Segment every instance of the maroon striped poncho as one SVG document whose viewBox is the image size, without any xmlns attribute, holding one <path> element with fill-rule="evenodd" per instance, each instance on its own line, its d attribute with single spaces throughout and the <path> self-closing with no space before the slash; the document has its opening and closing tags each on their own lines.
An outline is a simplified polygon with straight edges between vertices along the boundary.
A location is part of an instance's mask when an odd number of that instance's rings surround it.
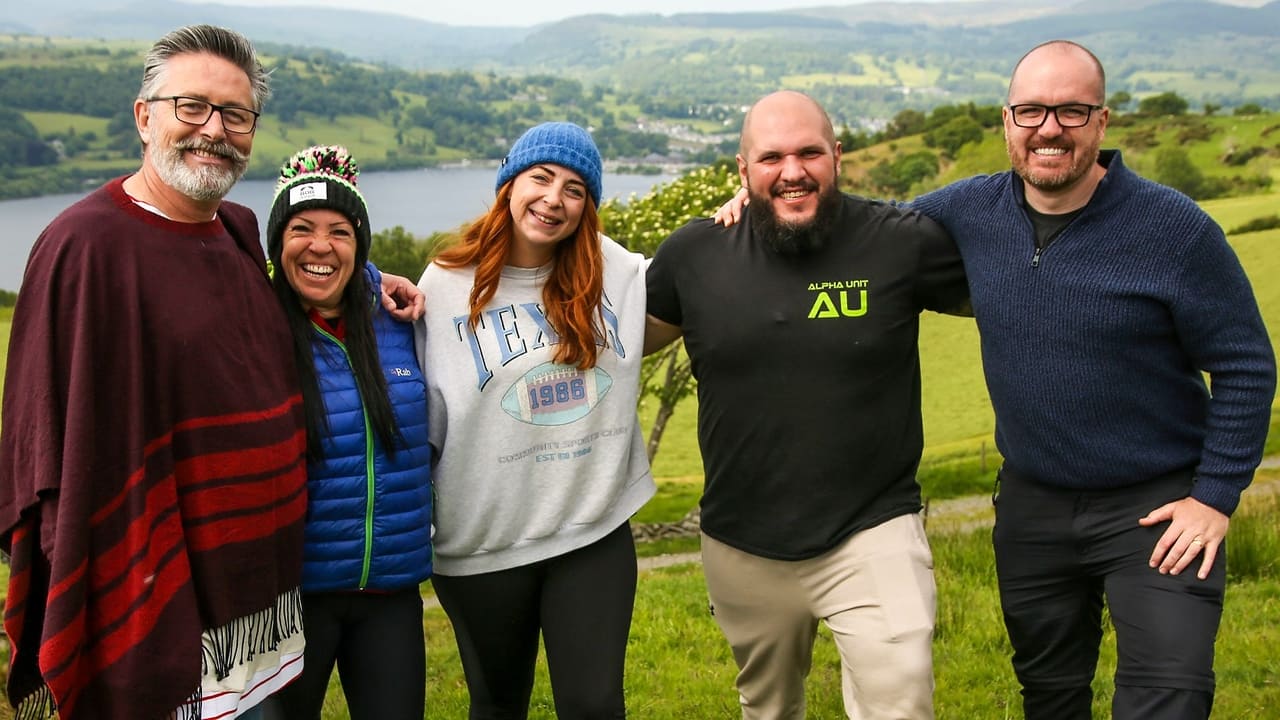
<svg viewBox="0 0 1280 720">
<path fill-rule="evenodd" d="M 201 632 L 273 608 L 279 595 L 299 585 L 305 497 L 305 434 L 288 329 L 268 282 L 256 220 L 249 209 L 225 202 L 211 223 L 174 223 L 136 206 L 122 191 L 122 177 L 84 198 L 55 219 L 33 247 L 13 319 L 0 434 L 0 543 L 13 557 L 3 625 L 13 643 L 8 695 L 21 716 L 39 717 L 54 703 L 63 720 L 99 718 L 150 720 L 166 716 L 198 693 L 202 668 Z M 219 662 L 234 662 L 273 642 L 272 627 L 263 634 L 231 642 Z"/>
</svg>

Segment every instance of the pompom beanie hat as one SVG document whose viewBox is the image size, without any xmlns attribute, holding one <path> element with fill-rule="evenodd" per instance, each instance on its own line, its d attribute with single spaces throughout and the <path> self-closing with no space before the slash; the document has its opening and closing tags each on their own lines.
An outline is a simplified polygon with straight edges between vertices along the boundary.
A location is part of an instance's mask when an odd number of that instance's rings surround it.
<svg viewBox="0 0 1280 720">
<path fill-rule="evenodd" d="M 371 233 L 366 202 L 357 186 L 358 166 L 345 147 L 337 146 L 313 146 L 298 152 L 288 159 L 281 168 L 267 225 L 267 239 L 268 255 L 274 259 L 280 256 L 284 228 L 289 219 L 300 211 L 311 209 L 331 209 L 343 214 L 354 225 L 357 243 L 356 254 L 357 264 L 362 264 L 367 257 L 371 243 Z"/>
<path fill-rule="evenodd" d="M 577 173 L 582 179 L 596 207 L 600 206 L 602 190 L 602 160 L 599 150 L 588 132 L 576 124 L 565 122 L 549 122 L 535 126 L 524 133 L 514 144 L 498 169 L 495 187 L 495 192 L 517 175 L 535 164 L 548 163 L 565 167 Z"/>
</svg>

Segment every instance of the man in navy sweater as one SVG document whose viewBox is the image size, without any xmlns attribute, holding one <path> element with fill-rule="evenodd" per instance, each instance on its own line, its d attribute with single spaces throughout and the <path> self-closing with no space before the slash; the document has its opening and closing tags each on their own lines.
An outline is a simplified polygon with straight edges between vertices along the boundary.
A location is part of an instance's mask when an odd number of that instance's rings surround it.
<svg viewBox="0 0 1280 720">
<path fill-rule="evenodd" d="M 981 338 L 984 369 L 997 420 L 997 443 L 1006 460 L 999 474 L 994 545 L 1002 604 L 1027 718 L 1090 718 L 1091 689 L 1099 648 L 1104 595 L 1116 630 L 1118 650 L 1113 718 L 1207 718 L 1214 697 L 1213 649 L 1222 609 L 1229 519 L 1260 460 L 1276 388 L 1273 351 L 1248 280 L 1219 227 L 1191 199 L 1127 170 L 1118 151 L 1099 151 L 1109 118 L 1103 68 L 1093 53 L 1074 43 L 1056 40 L 1034 48 L 1015 66 L 1003 115 L 1011 172 L 971 178 L 918 198 L 912 205 L 947 226 L 962 252 Z"/>
<path fill-rule="evenodd" d="M 1249 282 L 1219 227 L 1188 198 L 1126 169 L 1118 151 L 1100 151 L 1109 118 L 1103 68 L 1092 52 L 1070 41 L 1051 41 L 1029 51 L 1014 68 L 1003 118 L 1011 171 L 963 180 L 918 198 L 911 204 L 949 229 L 961 251 L 981 338 L 985 374 L 996 417 L 996 442 L 1006 461 L 997 477 L 995 552 L 1002 605 L 1028 720 L 1089 719 L 1105 598 L 1116 631 L 1118 655 L 1112 718 L 1208 718 L 1214 695 L 1213 653 L 1223 604 L 1228 523 L 1260 460 L 1275 390 L 1275 358 Z"/>
</svg>

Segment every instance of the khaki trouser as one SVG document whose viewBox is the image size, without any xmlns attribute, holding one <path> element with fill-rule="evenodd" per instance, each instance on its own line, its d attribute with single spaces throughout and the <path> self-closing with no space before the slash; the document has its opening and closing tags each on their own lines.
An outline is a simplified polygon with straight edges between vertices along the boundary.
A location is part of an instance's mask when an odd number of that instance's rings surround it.
<svg viewBox="0 0 1280 720">
<path fill-rule="evenodd" d="M 927 720 L 933 718 L 932 635 L 937 605 L 932 559 L 919 514 L 902 515 L 854 535 L 822 556 L 802 561 L 773 560 L 746 553 L 702 535 L 702 556 L 713 615 L 731 646 L 739 671 L 737 683 L 744 720 L 802 720 L 805 715 L 804 683 L 810 669 L 818 619 L 830 628 L 842 660 L 842 690 L 846 715 L 852 720 Z"/>
</svg>

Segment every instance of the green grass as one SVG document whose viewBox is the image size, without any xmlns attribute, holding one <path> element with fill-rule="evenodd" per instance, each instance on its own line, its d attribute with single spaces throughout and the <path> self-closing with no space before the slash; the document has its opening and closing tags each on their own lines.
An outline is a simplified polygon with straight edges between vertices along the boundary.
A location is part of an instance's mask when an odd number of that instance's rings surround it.
<svg viewBox="0 0 1280 720">
<path fill-rule="evenodd" d="M 1115 144 L 1125 148 L 1125 162 L 1141 174 L 1151 176 L 1155 168 L 1155 157 L 1164 148 L 1179 147 L 1185 150 L 1190 160 L 1208 176 L 1269 176 L 1277 180 L 1274 162 L 1269 155 L 1263 155 L 1242 166 L 1229 166 L 1221 161 L 1229 152 L 1255 147 L 1274 149 L 1277 117 L 1269 114 L 1253 116 L 1188 116 L 1178 120 L 1108 128 L 1107 146 Z M 1131 136 L 1152 134 L 1158 144 L 1149 149 L 1135 147 L 1128 142 Z M 1201 124 L 1208 130 L 1208 137 L 1203 140 L 1184 140 L 1189 126 Z"/>
<path fill-rule="evenodd" d="M 1210 200 L 1199 203 L 1228 233 L 1231 229 L 1258 218 L 1274 215 L 1280 205 L 1280 192 L 1245 196 Z M 1233 243 L 1239 253 L 1241 241 L 1253 241 L 1252 234 L 1233 238 Z M 1260 257 L 1256 262 L 1266 262 Z"/>
<path fill-rule="evenodd" d="M 1137 102 L 1143 97 L 1173 90 L 1183 97 L 1212 97 L 1218 94 L 1224 86 L 1238 86 L 1242 97 L 1262 97 L 1280 93 L 1280 74 L 1273 72 L 1261 72 L 1251 75 L 1251 81 L 1244 82 L 1219 70 L 1203 69 L 1176 71 L 1136 71 L 1125 80 L 1132 85 L 1145 84 L 1153 89 L 1149 91 L 1135 94 L 1136 99 L 1132 107 L 1137 107 Z"/>
<path fill-rule="evenodd" d="M 1264 231 L 1231 237 L 1231 243 L 1251 280 L 1263 319 L 1269 330 L 1274 350 L 1280 355 L 1280 284 L 1274 281 L 1280 271 L 1280 229 Z M 1216 216 L 1213 204 L 1208 203 L 1209 212 Z M 1253 212 L 1260 214 L 1263 206 L 1259 205 Z M 1233 212 L 1239 209 L 1235 206 L 1230 206 Z M 1273 201 L 1280 196 L 1272 195 Z M 1271 213 L 1276 206 L 1271 206 Z"/>
<path fill-rule="evenodd" d="M 735 670 L 729 649 L 706 609 L 706 593 L 700 566 L 692 564 L 651 571 L 641 575 L 628 651 L 626 683 L 629 716 L 641 720 L 731 719 L 739 716 L 733 684 Z M 993 720 L 1022 718 L 1018 688 L 1009 664 L 1010 650 L 1001 619 L 988 530 L 983 529 L 960 534 L 930 533 L 939 595 L 934 647 L 937 717 L 941 720 Z M 1217 648 L 1218 687 L 1214 717 L 1228 719 L 1267 717 L 1280 700 L 1280 656 L 1274 649 L 1280 641 L 1280 626 L 1273 621 L 1280 606 L 1280 530 L 1274 522 L 1277 504 L 1273 498 L 1248 499 L 1232 523 L 1232 576 Z M 427 718 L 444 720 L 465 717 L 466 693 L 452 632 L 441 609 L 428 609 L 424 619 L 428 640 Z M 813 668 L 808 684 L 809 718 L 842 718 L 838 655 L 829 633 L 823 628 L 816 643 Z M 1115 663 L 1114 632 L 1107 626 L 1095 685 L 1094 717 L 1108 717 Z M 544 657 L 538 660 L 530 720 L 550 720 L 554 715 Z M 336 680 L 331 685 L 324 719 L 333 720 L 346 717 Z M 1263 561 L 1247 570 L 1252 556 Z"/>
<path fill-rule="evenodd" d="M 994 418 L 983 377 L 977 327 L 973 320 L 927 312 L 921 315 L 920 342 L 922 401 L 926 447 L 938 447 L 989 435 L 994 432 Z"/>
<path fill-rule="evenodd" d="M 704 580 L 698 564 L 686 564 L 641 574 L 628 650 L 626 684 L 630 717 L 640 720 L 675 720 L 738 717 L 733 686 L 735 670 L 728 647 L 707 611 Z M 1016 720 L 1022 717 L 1017 687 L 1009 664 L 1010 650 L 1001 621 L 988 529 L 957 533 L 930 532 L 939 596 L 934 648 L 937 716 L 940 720 Z M 1280 506 L 1275 496 L 1251 490 L 1232 522 L 1231 581 L 1217 648 L 1218 687 L 1214 717 L 1229 719 L 1267 717 L 1280 700 L 1280 653 L 1280 626 L 1273 622 L 1280 604 L 1280 527 L 1273 521 Z M 466 716 L 467 696 L 454 638 L 446 615 L 436 606 L 423 612 L 428 645 L 427 720 L 451 720 Z M 841 718 L 839 659 L 828 631 L 819 633 L 807 692 L 811 718 Z M 1114 633 L 1107 626 L 1095 686 L 1094 717 L 1107 717 L 1115 664 Z M 530 720 L 552 720 L 554 714 L 544 657 L 538 658 Z M 335 674 L 325 703 L 324 720 L 347 718 L 346 708 Z M 1280 470 L 1262 470 L 1260 480 L 1280 483 Z M 435 597 L 429 582 L 423 586 L 424 599 Z M 0 588 L 7 583 L 7 569 L 0 566 Z M 0 707 L 0 718 L 12 717 L 7 707 Z"/>
<path fill-rule="evenodd" d="M 1154 158 L 1161 149 L 1175 147 L 1184 149 L 1194 164 L 1208 177 L 1271 177 L 1273 182 L 1280 182 L 1280 164 L 1276 163 L 1272 154 L 1264 154 L 1241 166 L 1228 166 L 1221 161 L 1229 151 L 1258 147 L 1274 149 L 1276 145 L 1276 131 L 1280 121 L 1275 114 L 1242 117 L 1228 115 L 1207 117 L 1187 116 L 1177 121 L 1141 121 L 1131 126 L 1113 124 L 1108 130 L 1104 148 L 1123 148 L 1126 165 L 1149 177 L 1154 169 Z M 984 174 L 1009 167 L 1001 128 L 988 129 L 981 143 L 964 146 L 953 162 L 945 163 L 938 177 L 919 188 L 913 188 L 912 195 L 976 174 Z M 1204 202 L 1206 209 L 1218 203 L 1236 201 L 1246 206 L 1263 204 L 1265 198 L 1270 198 L 1271 208 L 1237 221 L 1221 221 L 1227 230 L 1253 217 L 1275 214 L 1275 195 L 1261 195 Z M 1201 122 L 1210 130 L 1208 139 L 1182 142 L 1179 138 L 1188 124 Z M 887 146 L 883 144 L 847 155 L 876 161 L 864 163 L 869 166 L 887 157 Z M 1151 136 L 1155 144 L 1151 148 L 1137 147 L 1131 140 L 1136 136 L 1142 137 Z M 903 151 L 919 149 L 904 144 L 908 139 L 894 141 Z M 846 159 L 845 172 L 851 167 Z"/>
<path fill-rule="evenodd" d="M 992 438 L 986 436 L 965 442 L 927 448 L 923 455 L 917 476 L 922 488 L 922 494 L 925 500 L 941 500 L 991 492 L 995 474 L 1001 463 L 1001 458 Z"/>
<path fill-rule="evenodd" d="M 69 130 L 74 130 L 75 134 L 82 135 L 91 132 L 101 138 L 105 138 L 109 120 L 105 118 L 98 118 L 82 115 L 59 112 L 27 111 L 23 113 L 36 129 L 42 138 L 55 133 L 65 133 Z"/>
<path fill-rule="evenodd" d="M 932 539 L 939 592 L 939 612 L 935 638 L 936 707 L 938 718 L 1021 718 L 1020 695 L 1008 661 L 1011 653 L 1000 616 L 988 532 L 980 531 L 969 534 Z M 1268 574 L 1247 578 L 1233 570 L 1217 647 L 1215 669 L 1219 680 L 1213 717 L 1235 719 L 1269 716 L 1280 697 L 1280 686 L 1275 679 L 1280 657 L 1274 650 L 1280 631 L 1272 619 L 1280 604 L 1280 578 L 1273 563 Z M 1233 521 L 1231 555 L 1233 568 L 1244 553 L 1267 554 L 1278 550 L 1273 504 L 1265 512 L 1239 516 Z M 1094 717 L 1109 717 L 1115 664 L 1114 631 L 1107 625 L 1103 641 L 1103 651 L 1095 681 Z M 1254 541 L 1255 533 L 1266 534 L 1266 540 Z"/>
<path fill-rule="evenodd" d="M 700 476 L 680 479 L 661 479 L 657 481 L 658 491 L 654 498 L 634 516 L 634 522 L 639 523 L 670 522 L 681 517 L 697 503 L 702 491 L 702 484 Z"/>
<path fill-rule="evenodd" d="M 733 686 L 735 671 L 729 649 L 706 609 L 705 588 L 700 566 L 692 564 L 645 572 L 640 579 L 629 646 L 626 684 L 630 717 L 642 720 L 730 719 L 738 717 Z M 1009 665 L 1010 651 L 1001 621 L 988 531 L 977 530 L 958 534 L 930 533 L 939 595 L 934 648 L 937 716 L 940 720 L 993 720 L 1022 718 L 1017 687 Z M 1280 579 L 1275 558 L 1280 557 L 1280 528 L 1275 524 L 1276 501 L 1248 496 L 1232 524 L 1232 574 L 1217 650 L 1218 687 L 1214 717 L 1228 720 L 1269 716 L 1280 701 L 1280 653 L 1280 626 L 1273 621 L 1280 608 Z M 466 716 L 467 696 L 452 630 L 443 611 L 432 606 L 423 613 L 428 645 L 427 720 L 452 720 Z M 841 718 L 838 654 L 826 629 L 819 633 L 808 689 L 810 718 Z M 1094 717 L 1108 717 L 1115 661 L 1113 632 L 1107 627 L 1095 688 Z M 530 719 L 550 720 L 554 715 L 544 657 L 538 660 Z M 335 676 L 323 713 L 324 720 L 339 720 L 348 716 Z M 424 597 L 434 597 L 429 585 L 424 585 Z M 7 707 L 0 707 L 0 718 L 10 717 Z M 1272 470 L 1267 477 L 1274 482 L 1280 473 Z M 1250 556 L 1263 561 L 1251 567 Z M 8 572 L 0 569 L 0 585 Z"/>
<path fill-rule="evenodd" d="M 664 555 L 681 555 L 700 551 L 700 541 L 697 536 L 690 537 L 680 537 L 644 542 L 637 544 L 637 557 L 642 558 L 656 557 Z"/>
<path fill-rule="evenodd" d="M 700 484 L 703 473 L 701 458 L 696 436 L 697 412 L 696 397 L 690 396 L 678 405 L 675 413 L 668 422 L 658 454 L 654 459 L 653 472 L 656 478 L 684 479 L 695 478 Z M 638 414 L 647 440 L 657 409 L 657 401 L 652 398 L 644 398 Z"/>
</svg>

